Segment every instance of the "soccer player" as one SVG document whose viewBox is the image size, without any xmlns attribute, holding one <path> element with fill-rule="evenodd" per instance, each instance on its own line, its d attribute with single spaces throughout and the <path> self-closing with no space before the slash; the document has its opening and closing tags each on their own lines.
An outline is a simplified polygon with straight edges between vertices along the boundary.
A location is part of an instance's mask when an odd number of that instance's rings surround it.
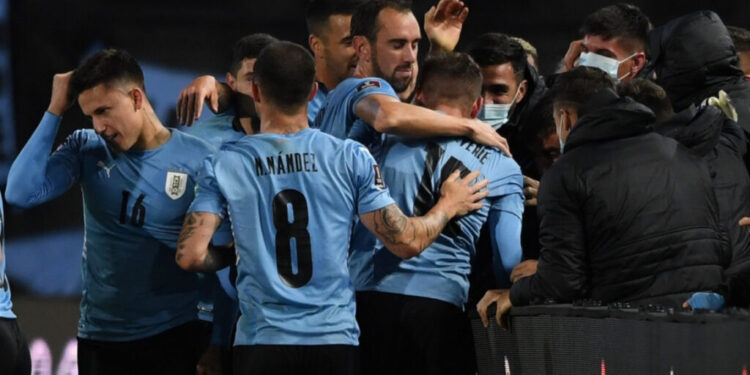
<svg viewBox="0 0 750 375">
<path fill-rule="evenodd" d="M 443 186 L 441 199 L 422 217 L 406 217 L 390 198 L 377 164 L 364 147 L 356 142 L 341 140 L 308 127 L 306 103 L 315 95 L 313 59 L 305 49 L 293 43 L 279 42 L 265 48 L 256 62 L 253 95 L 261 120 L 261 133 L 225 146 L 206 165 L 207 171 L 183 228 L 175 261 L 184 269 L 210 271 L 234 261 L 235 251 L 210 246 L 211 235 L 224 217 L 231 217 L 234 230 L 241 314 L 235 342 L 234 369 L 237 374 L 352 374 L 358 372 L 357 349 L 359 332 L 355 318 L 354 293 L 347 266 L 350 232 L 355 214 L 393 253 L 406 258 L 415 256 L 432 242 L 450 218 L 480 207 L 476 201 L 486 196 L 486 181 L 468 186 L 479 175 L 475 171 L 458 182 L 458 172 L 452 174 Z"/>
<path fill-rule="evenodd" d="M 2 198 L 0 195 L 0 373 L 11 375 L 28 375 L 31 371 L 31 363 L 29 349 L 23 333 L 21 332 L 12 309 L 11 295 L 10 286 L 5 272 L 6 264 L 4 240 L 4 214 L 3 209 Z"/>
<path fill-rule="evenodd" d="M 143 73 L 135 59 L 125 51 L 109 49 L 95 53 L 73 72 L 55 75 L 50 104 L 39 125 L 11 167 L 5 196 L 9 203 L 21 207 L 32 207 L 57 197 L 80 181 L 84 204 L 85 238 L 82 263 L 83 293 L 78 331 L 78 364 L 80 374 L 185 374 L 195 372 L 196 362 L 205 342 L 206 324 L 199 320 L 199 310 L 207 309 L 207 305 L 199 305 L 202 275 L 186 272 L 175 265 L 173 259 L 181 224 L 194 194 L 195 181 L 203 159 L 215 149 L 198 138 L 165 128 L 156 116 L 146 96 Z M 61 146 L 50 155 L 50 151 L 64 112 L 72 102 L 76 97 L 82 111 L 93 122 L 93 129 L 80 129 L 71 134 Z M 224 240 L 231 241 L 227 233 Z"/>
<path fill-rule="evenodd" d="M 507 143 L 488 125 L 476 119 L 452 117 L 423 108 L 400 102 L 399 93 L 408 90 L 416 76 L 414 69 L 420 37 L 419 24 L 407 4 L 391 0 L 375 0 L 366 3 L 356 9 L 351 22 L 354 48 L 359 57 L 357 77 L 345 80 L 329 93 L 325 106 L 319 113 L 314 126 L 322 131 L 339 138 L 352 138 L 368 146 L 374 155 L 378 156 L 381 133 L 410 134 L 424 136 L 444 135 L 449 136 L 465 136 L 479 143 L 507 150 Z"/>
<path fill-rule="evenodd" d="M 259 121 L 251 96 L 250 87 L 253 75 L 255 61 L 261 50 L 268 45 L 279 40 L 269 34 L 258 33 L 248 35 L 238 40 L 233 47 L 231 64 L 226 75 L 226 82 L 233 92 L 233 105 L 225 111 L 209 119 L 199 122 L 192 126 L 184 128 L 184 131 L 204 140 L 217 147 L 229 141 L 235 141 L 247 134 L 253 134 L 258 131 Z"/>
<path fill-rule="evenodd" d="M 521 259 L 520 233 L 523 210 L 523 179 L 519 166 L 510 158 L 491 148 L 482 146 L 464 138 L 436 138 L 418 139 L 389 135 L 385 137 L 383 157 L 380 161 L 384 180 L 390 184 L 392 197 L 407 216 L 424 214 L 434 203 L 440 193 L 439 184 L 456 170 L 464 174 L 476 169 L 489 183 L 489 195 L 483 208 L 451 222 L 428 248 L 417 257 L 403 260 L 386 251 L 382 244 L 367 240 L 368 235 L 356 226 L 350 259 L 350 268 L 357 292 L 357 316 L 362 332 L 360 341 L 363 367 L 368 374 L 471 374 L 475 373 L 472 335 L 468 319 L 463 310 L 467 302 L 472 258 L 481 227 L 489 220 L 491 243 L 498 263 L 495 271 L 507 280 L 512 269 Z M 462 53 L 448 53 L 429 58 L 423 65 L 421 81 L 417 89 L 417 99 L 427 107 L 460 118 L 474 118 L 482 106 L 482 78 L 479 66 L 467 55 Z"/>
</svg>

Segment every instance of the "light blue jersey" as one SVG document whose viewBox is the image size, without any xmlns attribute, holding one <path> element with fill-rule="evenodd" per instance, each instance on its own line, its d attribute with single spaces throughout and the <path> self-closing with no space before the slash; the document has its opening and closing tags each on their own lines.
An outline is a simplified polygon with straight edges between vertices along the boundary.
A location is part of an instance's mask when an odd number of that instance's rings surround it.
<svg viewBox="0 0 750 375">
<path fill-rule="evenodd" d="M 4 228 L 5 223 L 2 198 L 0 195 L 0 257 L 2 258 L 0 261 L 0 318 L 5 318 L 12 319 L 16 317 L 12 311 L 12 307 L 10 286 L 5 272 L 6 266 L 4 235 L 5 235 Z"/>
<path fill-rule="evenodd" d="M 238 260 L 238 286 L 241 314 L 237 327 L 235 345 L 267 344 L 272 345 L 357 345 L 359 330 L 355 320 L 354 292 L 347 265 L 347 257 L 352 223 L 355 216 L 380 209 L 393 203 L 381 178 L 376 162 L 363 146 L 351 141 L 343 141 L 314 129 L 305 129 L 294 134 L 258 134 L 224 146 L 206 166 L 205 178 L 201 180 L 196 198 L 189 211 L 208 212 L 231 218 Z"/>
<path fill-rule="evenodd" d="M 520 168 L 513 160 L 494 149 L 479 145 L 467 139 L 434 138 L 427 140 L 417 140 L 388 135 L 383 143 L 384 153 L 381 162 L 385 182 L 389 185 L 395 201 L 407 216 L 421 216 L 427 213 L 439 199 L 442 182 L 455 170 L 461 170 L 463 175 L 476 170 L 482 172 L 480 177 L 488 180 L 489 195 L 481 209 L 450 222 L 436 240 L 418 256 L 407 260 L 402 260 L 391 253 L 359 223 L 353 234 L 350 267 L 357 291 L 376 291 L 438 299 L 463 308 L 468 296 L 470 266 L 481 227 L 489 219 L 496 255 L 502 257 L 507 272 L 521 260 L 520 232 L 523 209 L 523 182 Z"/>
<path fill-rule="evenodd" d="M 309 125 L 312 127 L 314 125 L 317 115 L 326 102 L 327 96 L 329 91 L 322 83 L 318 81 L 318 89 L 314 97 L 308 104 L 308 110 L 307 112 Z"/>
<path fill-rule="evenodd" d="M 343 81 L 334 89 L 329 92 L 325 104 L 316 117 L 314 127 L 324 132 L 340 139 L 352 138 L 365 144 L 359 137 L 352 137 L 350 133 L 357 122 L 366 129 L 371 127 L 358 118 L 355 113 L 356 106 L 360 101 L 368 96 L 378 94 L 387 95 L 398 99 L 398 96 L 389 84 L 381 78 L 369 77 L 367 78 L 349 78 Z"/>
<path fill-rule="evenodd" d="M 76 130 L 51 156 L 50 152 L 61 118 L 46 112 L 41 122 L 10 169 L 6 197 L 9 203 L 24 207 L 31 207 L 53 199 L 67 190 L 76 182 L 80 182 L 84 204 L 85 235 L 82 264 L 83 290 L 78 334 L 80 338 L 108 341 L 130 341 L 151 336 L 198 318 L 203 275 L 181 270 L 174 260 L 176 244 L 187 210 L 194 196 L 194 186 L 204 159 L 216 150 L 204 141 L 178 131 L 171 131 L 171 138 L 159 148 L 148 150 L 134 150 L 116 153 L 92 129 Z M 216 237 L 217 242 L 231 241 L 228 231 Z"/>
<path fill-rule="evenodd" d="M 227 142 L 235 141 L 245 136 L 245 133 L 236 129 L 234 125 L 235 117 L 235 112 L 233 108 L 209 118 L 196 123 L 189 127 L 182 127 L 181 130 L 205 141 L 212 145 L 218 149 L 223 144 Z"/>
</svg>

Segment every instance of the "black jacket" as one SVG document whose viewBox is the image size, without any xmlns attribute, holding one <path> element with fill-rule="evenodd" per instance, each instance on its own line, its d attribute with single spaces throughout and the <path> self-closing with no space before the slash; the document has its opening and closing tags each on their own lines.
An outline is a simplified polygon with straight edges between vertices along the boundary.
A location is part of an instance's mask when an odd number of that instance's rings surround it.
<svg viewBox="0 0 750 375">
<path fill-rule="evenodd" d="M 655 82 L 662 86 L 666 91 L 677 111 L 684 110 L 692 104 L 698 104 L 707 97 L 714 96 L 722 89 L 728 93 L 739 115 L 739 125 L 747 135 L 750 134 L 750 84 L 744 79 L 734 45 L 725 26 L 717 15 L 710 11 L 699 11 L 676 19 L 652 31 L 649 37 L 650 60 L 644 71 L 656 73 Z"/>
<path fill-rule="evenodd" d="M 613 91 L 604 91 L 591 103 L 579 109 L 580 118 L 568 136 L 563 155 L 541 179 L 538 206 L 542 248 L 536 274 L 516 282 L 511 289 L 511 300 L 514 305 L 523 305 L 551 298 L 559 302 L 567 302 L 582 298 L 598 299 L 605 303 L 620 301 L 640 304 L 649 303 L 678 306 L 693 292 L 710 290 L 720 285 L 723 269 L 730 259 L 726 239 L 720 231 L 717 206 L 707 165 L 677 142 L 653 132 L 651 126 L 655 116 L 649 109 L 626 98 L 619 98 Z"/>
<path fill-rule="evenodd" d="M 741 129 L 724 115 L 722 111 L 714 107 L 706 107 L 699 110 L 692 105 L 687 109 L 677 114 L 667 122 L 655 126 L 655 130 L 659 133 L 675 139 L 706 161 L 710 169 L 719 210 L 721 224 L 728 234 L 732 250 L 732 262 L 727 274 L 732 274 L 741 269 L 750 267 L 750 231 L 738 225 L 740 218 L 750 215 L 750 180 L 742 158 L 746 151 L 746 139 Z"/>
</svg>

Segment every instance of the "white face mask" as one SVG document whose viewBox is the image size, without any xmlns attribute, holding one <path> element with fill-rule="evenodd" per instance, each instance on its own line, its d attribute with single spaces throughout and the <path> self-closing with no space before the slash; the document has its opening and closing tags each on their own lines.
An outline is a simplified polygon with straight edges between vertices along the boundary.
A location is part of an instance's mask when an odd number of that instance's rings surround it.
<svg viewBox="0 0 750 375">
<path fill-rule="evenodd" d="M 510 104 L 493 104 L 485 103 L 477 116 L 480 120 L 489 124 L 496 130 L 500 129 L 503 125 L 507 123 L 509 119 L 510 110 L 515 102 L 520 91 L 521 84 L 519 85 L 513 99 Z"/>
<path fill-rule="evenodd" d="M 558 130 L 557 132 L 558 140 L 559 138 L 560 150 L 561 155 L 564 151 L 564 146 L 565 142 L 563 140 L 561 133 L 562 133 L 561 130 Z M 562 126 L 564 126 L 564 114 L 561 114 L 560 119 L 560 127 L 557 129 L 562 129 Z"/>
<path fill-rule="evenodd" d="M 578 61 L 579 66 L 595 67 L 604 71 L 617 80 L 622 80 L 631 74 L 631 71 L 621 77 L 618 77 L 618 73 L 620 64 L 630 59 L 638 54 L 637 52 L 620 61 L 615 59 L 590 52 L 582 52 Z"/>
</svg>

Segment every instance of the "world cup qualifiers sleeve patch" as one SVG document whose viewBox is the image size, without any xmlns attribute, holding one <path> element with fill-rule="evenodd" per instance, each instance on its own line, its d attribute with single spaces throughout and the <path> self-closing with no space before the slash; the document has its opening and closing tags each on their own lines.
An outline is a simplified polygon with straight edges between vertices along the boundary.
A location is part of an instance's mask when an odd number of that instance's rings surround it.
<svg viewBox="0 0 750 375">
<path fill-rule="evenodd" d="M 365 89 L 374 87 L 376 88 L 380 88 L 381 86 L 380 82 L 376 80 L 368 80 L 370 81 L 365 81 L 360 84 L 357 88 L 358 93 L 359 92 L 365 90 Z"/>
<path fill-rule="evenodd" d="M 385 189 L 385 184 L 383 179 L 378 165 L 377 164 L 373 164 L 374 174 L 374 186 L 379 189 Z"/>
</svg>

